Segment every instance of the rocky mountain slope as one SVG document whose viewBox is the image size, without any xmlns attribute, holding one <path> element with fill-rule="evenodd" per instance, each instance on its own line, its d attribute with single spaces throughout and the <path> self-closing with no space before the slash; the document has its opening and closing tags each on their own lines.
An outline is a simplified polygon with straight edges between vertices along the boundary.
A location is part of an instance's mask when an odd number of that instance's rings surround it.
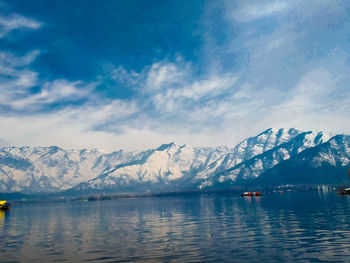
<svg viewBox="0 0 350 263">
<path fill-rule="evenodd" d="M 220 158 L 216 161 L 209 164 L 207 168 L 203 171 L 199 172 L 196 176 L 196 180 L 206 179 L 211 176 L 219 173 L 237 165 L 238 164 L 248 160 L 253 157 L 257 155 L 261 154 L 278 146 L 284 143 L 289 141 L 301 133 L 302 132 L 295 129 L 275 129 L 271 128 L 253 137 L 251 137 L 242 141 L 229 151 L 225 154 L 224 158 Z"/>
<path fill-rule="evenodd" d="M 242 162 L 235 166 L 222 172 L 216 174 L 212 180 L 203 182 L 201 186 L 206 186 L 225 187 L 233 185 L 240 185 L 248 183 L 276 165 L 299 154 L 305 150 L 316 146 L 328 141 L 330 137 L 329 135 L 321 132 L 317 133 L 311 132 L 304 132 L 289 140 L 261 154 L 255 156 L 244 162 Z"/>
<path fill-rule="evenodd" d="M 317 146 L 304 151 L 277 165 L 272 169 L 268 170 L 254 181 L 251 183 L 263 186 L 273 186 L 283 184 L 349 184 L 348 172 L 347 171 L 350 167 L 350 136 L 346 135 L 337 135 L 326 142 Z"/>
<path fill-rule="evenodd" d="M 157 148 L 138 152 L 117 151 L 112 153 L 105 153 L 95 149 L 78 151 L 72 150 L 65 150 L 58 147 L 0 147 L 0 192 L 22 192 L 27 193 L 68 191 L 81 193 L 88 192 L 136 192 L 190 190 L 221 188 L 230 187 L 234 185 L 246 185 L 254 182 L 263 185 L 265 181 L 274 184 L 289 183 L 290 177 L 283 177 L 292 164 L 301 163 L 298 169 L 312 165 L 317 168 L 317 163 L 325 164 L 318 167 L 330 169 L 347 168 L 350 153 L 347 138 L 344 134 L 341 141 L 337 136 L 332 138 L 327 133 L 302 132 L 295 129 L 268 129 L 262 133 L 247 139 L 233 147 L 194 147 L 187 145 L 179 145 L 175 143 L 165 144 Z M 310 151 L 314 152 L 315 156 L 307 158 L 303 156 Z M 304 162 L 295 162 L 303 157 Z M 317 149 L 323 150 L 316 154 Z M 332 163 L 328 160 L 337 160 Z M 298 182 L 302 182 L 302 176 Z"/>
<path fill-rule="evenodd" d="M 110 166 L 120 163 L 124 163 L 134 158 L 138 153 L 120 151 L 109 154 L 105 154 L 95 149 L 77 151 L 71 150 L 67 151 L 53 145 L 52 147 L 4 147 L 0 148 L 0 192 L 48 192 L 65 190 L 75 186 L 80 183 L 94 178 Z"/>
<path fill-rule="evenodd" d="M 294 129 L 269 129 L 264 132 L 254 137 L 249 138 L 243 141 L 231 149 L 225 147 L 209 148 L 201 148 L 184 145 L 179 146 L 174 143 L 162 146 L 157 149 L 148 152 L 144 159 L 129 164 L 117 165 L 111 169 L 106 171 L 95 179 L 83 183 L 74 188 L 76 191 L 100 190 L 135 191 L 158 191 L 181 190 L 192 190 L 201 188 L 200 183 L 204 180 L 207 182 L 212 180 L 213 175 L 225 170 L 233 165 L 249 159 L 254 156 L 274 148 L 283 143 L 287 142 L 299 134 L 301 132 Z"/>
</svg>

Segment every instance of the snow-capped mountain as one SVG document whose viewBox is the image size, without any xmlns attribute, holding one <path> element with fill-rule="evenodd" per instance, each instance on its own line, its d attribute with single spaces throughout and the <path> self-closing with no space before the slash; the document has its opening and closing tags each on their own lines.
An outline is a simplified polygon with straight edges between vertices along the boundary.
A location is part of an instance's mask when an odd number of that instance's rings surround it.
<svg viewBox="0 0 350 263">
<path fill-rule="evenodd" d="M 210 182 L 215 174 L 233 166 L 254 156 L 274 148 L 282 143 L 287 142 L 296 136 L 301 133 L 294 129 L 269 129 L 255 137 L 248 138 L 231 149 L 226 147 L 208 148 L 201 148 L 184 145 L 179 146 L 174 143 L 162 146 L 145 154 L 143 159 L 129 164 L 117 165 L 111 169 L 106 171 L 95 179 L 83 183 L 73 189 L 80 191 L 95 189 L 96 190 L 109 189 L 121 191 L 127 191 L 136 190 L 140 191 L 178 190 L 183 190 L 198 189 L 198 186 L 201 181 Z"/>
<path fill-rule="evenodd" d="M 221 187 L 236 184 L 242 184 L 250 181 L 258 177 L 263 173 L 283 161 L 289 159 L 294 156 L 309 148 L 311 148 L 328 141 L 331 138 L 328 134 L 320 132 L 319 133 L 309 132 L 304 132 L 289 140 L 265 152 L 254 156 L 248 160 L 240 163 L 233 167 L 215 175 L 213 179 L 205 181 L 201 184 L 201 187 L 206 187 L 214 185 L 217 187 Z"/>
<path fill-rule="evenodd" d="M 203 186 L 210 183 L 214 179 L 210 177 L 224 171 L 250 159 L 255 156 L 259 155 L 293 139 L 302 132 L 292 128 L 290 129 L 275 129 L 271 128 L 253 137 L 251 137 L 242 141 L 227 153 L 224 158 L 220 158 L 215 162 L 211 163 L 204 171 L 198 173 L 196 177 L 197 180 L 206 180 Z"/>
<path fill-rule="evenodd" d="M 223 158 L 228 151 L 227 147 L 209 148 L 203 148 L 193 147 L 186 145 L 179 145 L 172 143 L 170 144 L 165 144 L 156 149 L 150 150 L 142 154 L 141 158 L 136 159 L 131 162 L 115 166 L 107 170 L 96 178 L 87 182 L 81 184 L 75 188 L 76 190 L 95 189 L 115 189 L 125 191 L 129 191 L 136 190 L 140 191 L 155 190 L 170 190 L 187 188 L 193 186 L 193 179 L 199 172 L 203 172 L 210 164 L 216 162 L 221 158 Z"/>
<path fill-rule="evenodd" d="M 350 136 L 346 135 L 338 135 L 333 137 L 328 141 L 315 147 L 310 148 L 291 158 L 278 164 L 274 168 L 267 171 L 255 180 L 253 183 L 265 186 L 268 185 L 293 184 L 339 184 L 344 183 L 349 184 L 348 174 L 347 170 L 350 169 Z"/>
<path fill-rule="evenodd" d="M 14 192 L 18 191 L 33 192 L 48 192 L 65 190 L 75 186 L 80 183 L 94 178 L 104 170 L 112 165 L 126 162 L 132 159 L 138 153 L 119 151 L 109 154 L 104 153 L 95 149 L 78 151 L 72 150 L 67 151 L 53 145 L 52 147 L 4 147 L 0 148 L 0 191 L 5 192 Z"/>
<path fill-rule="evenodd" d="M 229 187 L 229 186 L 249 183 L 258 179 L 274 180 L 278 184 L 278 173 L 284 169 L 283 164 L 290 160 L 294 160 L 309 151 L 327 144 L 332 150 L 326 154 L 324 150 L 312 159 L 305 159 L 307 163 L 321 164 L 330 160 L 337 160 L 334 165 L 330 163 L 329 167 L 338 167 L 339 160 L 344 160 L 342 167 L 347 167 L 349 158 L 349 146 L 345 135 L 343 144 L 336 136 L 331 139 L 327 133 L 302 132 L 294 129 L 269 129 L 253 137 L 249 138 L 233 147 L 220 146 L 215 148 L 205 147 L 194 147 L 187 145 L 179 145 L 175 143 L 165 144 L 157 148 L 144 151 L 134 152 L 118 151 L 108 154 L 96 149 L 79 151 L 73 150 L 65 150 L 58 147 L 0 147 L 0 192 L 53 192 L 66 191 L 84 193 L 84 192 L 109 191 L 115 192 L 192 190 Z"/>
<path fill-rule="evenodd" d="M 272 128 L 265 131 L 254 137 L 249 138 L 243 141 L 234 147 L 233 151 L 226 155 L 225 159 L 221 162 L 221 167 L 226 168 L 233 167 L 238 164 L 243 162 L 255 156 L 263 153 L 291 140 L 302 132 L 295 129 L 274 129 Z"/>
</svg>

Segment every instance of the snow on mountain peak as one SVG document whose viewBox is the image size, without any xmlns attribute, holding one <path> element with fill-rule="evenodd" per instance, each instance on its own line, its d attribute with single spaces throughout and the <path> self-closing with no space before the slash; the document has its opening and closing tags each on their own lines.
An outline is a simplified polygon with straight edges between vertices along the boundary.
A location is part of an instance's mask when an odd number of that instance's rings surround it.
<svg viewBox="0 0 350 263">
<path fill-rule="evenodd" d="M 244 180 L 255 178 L 267 170 L 272 168 L 280 162 L 288 159 L 292 156 L 296 155 L 307 149 L 323 143 L 325 141 L 329 141 L 329 135 L 325 133 L 305 132 L 301 133 L 295 130 L 290 133 L 289 130 L 280 129 L 279 131 L 270 129 L 255 137 L 253 137 L 246 140 L 247 144 L 249 144 L 249 140 L 255 142 L 252 147 L 254 149 L 258 148 L 261 150 L 264 145 L 266 147 L 264 152 L 253 156 L 247 160 L 237 164 L 231 168 L 219 172 L 212 178 L 203 182 L 200 186 L 205 187 L 210 186 L 216 182 L 229 184 Z M 271 144 L 277 145 L 271 148 Z M 285 134 L 293 135 L 289 137 Z M 249 151 L 249 147 L 245 149 Z M 278 139 L 283 137 L 283 139 Z"/>
<path fill-rule="evenodd" d="M 93 190 L 114 189 L 114 191 L 139 191 L 160 190 L 193 189 L 199 187 L 206 187 L 235 182 L 241 182 L 259 177 L 262 173 L 291 158 L 319 145 L 325 145 L 325 150 L 318 155 L 313 157 L 313 163 L 320 163 L 325 162 L 345 165 L 349 163 L 350 147 L 348 137 L 344 136 L 336 136 L 330 139 L 330 135 L 322 132 L 302 132 L 293 128 L 289 129 L 280 129 L 270 128 L 256 136 L 245 139 L 232 148 L 224 146 L 214 148 L 206 147 L 194 147 L 187 145 L 178 145 L 173 142 L 145 151 L 128 152 L 121 150 L 110 153 L 106 153 L 97 149 L 65 150 L 57 146 L 45 147 L 0 147 L 0 191 L 5 192 L 23 191 L 28 192 L 45 192 L 60 191 L 68 189 L 79 190 Z"/>
</svg>

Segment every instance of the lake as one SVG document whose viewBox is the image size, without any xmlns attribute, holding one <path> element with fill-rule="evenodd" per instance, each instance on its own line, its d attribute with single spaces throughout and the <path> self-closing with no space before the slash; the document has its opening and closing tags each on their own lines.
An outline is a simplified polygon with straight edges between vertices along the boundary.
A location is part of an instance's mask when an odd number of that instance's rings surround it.
<svg viewBox="0 0 350 263">
<path fill-rule="evenodd" d="M 316 192 L 289 192 L 281 194 L 273 193 L 258 197 L 242 197 L 234 195 L 209 195 L 141 198 L 106 201 L 22 204 L 13 206 L 10 212 L 0 211 L 0 262 L 53 262 L 57 261 L 70 262 L 350 262 L 350 196 L 339 196 L 332 192 Z"/>
</svg>

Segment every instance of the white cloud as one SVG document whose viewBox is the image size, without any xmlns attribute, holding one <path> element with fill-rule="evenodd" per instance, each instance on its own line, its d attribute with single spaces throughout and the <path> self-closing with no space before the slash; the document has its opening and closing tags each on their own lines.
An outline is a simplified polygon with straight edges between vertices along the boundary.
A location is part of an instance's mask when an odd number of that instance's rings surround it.
<svg viewBox="0 0 350 263">
<path fill-rule="evenodd" d="M 253 1 L 241 1 L 237 9 L 235 10 L 234 11 L 232 15 L 235 20 L 242 22 L 249 22 L 266 17 L 270 16 L 275 15 L 288 8 L 289 4 L 287 2 L 283 1 L 267 2 L 268 3 Z"/>
<path fill-rule="evenodd" d="M 111 64 L 107 64 L 109 65 L 106 65 L 106 69 L 108 77 L 109 78 L 115 81 L 119 81 L 122 83 L 127 83 L 133 86 L 137 86 L 137 82 L 138 83 L 140 78 L 140 74 L 134 71 L 131 71 L 129 72 L 126 70 L 121 66 L 115 67 L 115 66 Z M 104 79 L 106 77 L 104 76 L 99 76 L 100 79 Z"/>
<path fill-rule="evenodd" d="M 237 92 L 234 86 L 238 77 L 229 75 L 217 76 L 210 76 L 206 79 L 194 80 L 182 71 L 181 64 L 168 63 L 163 61 L 149 67 L 140 74 L 135 73 L 133 77 L 129 78 L 130 73 L 119 70 L 114 76 L 121 73 L 126 79 L 141 86 L 143 94 L 147 95 L 137 96 L 130 100 L 104 100 L 93 95 L 92 89 L 87 88 L 86 84 L 79 82 L 70 82 L 62 80 L 41 83 L 39 92 L 33 94 L 29 93 L 22 97 L 8 96 L 8 103 L 13 109 L 26 111 L 26 117 L 19 114 L 3 116 L 0 120 L 6 128 L 0 131 L 0 136 L 13 144 L 55 144 L 66 147 L 70 142 L 70 147 L 79 148 L 85 140 L 86 148 L 91 140 L 97 146 L 110 150 L 117 145 L 129 149 L 139 144 L 138 148 L 153 147 L 164 142 L 175 140 L 181 134 L 182 142 L 186 143 L 185 139 L 198 142 L 198 138 L 208 138 L 207 134 L 213 131 L 210 126 L 204 128 L 214 116 L 219 120 L 225 117 L 229 109 L 228 96 L 225 102 L 216 101 L 216 97 Z M 61 100 L 65 102 L 80 98 L 86 98 L 86 103 L 79 105 L 72 106 L 68 105 L 58 110 L 45 112 L 46 107 Z M 206 130 L 206 134 L 199 135 L 195 129 Z M 152 88 L 151 77 L 160 80 L 153 83 L 157 88 Z M 160 76 L 155 76 L 155 69 L 160 70 Z M 189 64 L 188 67 L 188 72 L 192 72 Z"/>
<path fill-rule="evenodd" d="M 177 111 L 183 109 L 190 108 L 198 103 L 202 100 L 212 100 L 222 94 L 229 92 L 237 80 L 237 76 L 232 76 L 231 74 L 221 75 L 217 75 L 211 74 L 207 77 L 198 80 L 193 78 L 192 71 L 192 65 L 188 63 L 187 64 L 181 63 L 176 64 L 163 61 L 153 64 L 148 71 L 143 71 L 145 82 L 139 84 L 142 88 L 142 92 L 149 95 L 150 102 L 152 102 L 155 108 L 161 112 L 164 111 Z"/>
<path fill-rule="evenodd" d="M 2 70 L 5 66 L 7 68 L 11 68 L 27 66 L 35 60 L 40 53 L 40 51 L 38 50 L 34 50 L 25 55 L 21 57 L 17 57 L 7 52 L 0 52 L 0 65 Z"/>
<path fill-rule="evenodd" d="M 44 109 L 51 104 L 56 103 L 63 103 L 76 101 L 88 96 L 90 91 L 94 87 L 94 83 L 87 85 L 79 81 L 69 82 L 65 80 L 43 81 L 38 79 L 38 73 L 30 69 L 30 65 L 40 53 L 39 51 L 33 51 L 21 57 L 8 53 L 0 52 L 0 76 L 1 80 L 0 87 L 0 104 L 4 106 L 5 105 L 16 110 L 24 110 L 28 113 L 35 111 L 39 111 Z M 30 89 L 36 86 L 40 87 L 39 91 L 34 92 Z"/>
<path fill-rule="evenodd" d="M 153 99 L 155 107 L 159 110 L 171 111 L 184 109 L 193 107 L 197 103 L 201 100 L 205 99 L 208 100 L 213 100 L 219 95 L 229 91 L 233 86 L 238 78 L 234 76 L 210 76 L 210 79 L 205 79 L 200 81 L 186 82 L 183 86 L 176 88 L 167 88 L 165 85 L 160 92 L 153 94 Z"/>
<path fill-rule="evenodd" d="M 17 109 L 23 109 L 27 111 L 32 111 L 39 110 L 43 107 L 54 103 L 63 102 L 69 102 L 76 101 L 80 99 L 88 96 L 89 92 L 87 85 L 80 87 L 82 83 L 78 81 L 76 82 L 68 82 L 64 80 L 55 80 L 55 81 L 42 84 L 41 90 L 37 93 L 31 94 L 27 94 L 27 96 L 23 98 L 15 99 L 9 103 L 12 108 Z"/>
<path fill-rule="evenodd" d="M 67 148 L 72 148 L 101 147 L 108 150 L 112 150 L 124 146 L 129 149 L 131 147 L 127 147 L 128 141 L 122 142 L 121 138 L 115 132 L 105 131 L 102 129 L 97 129 L 109 122 L 117 123 L 119 131 L 124 134 L 130 129 L 127 124 L 119 122 L 129 116 L 140 110 L 134 102 L 129 103 L 121 100 L 114 100 L 105 102 L 101 100 L 90 103 L 86 103 L 77 107 L 66 107 L 57 111 L 45 112 L 27 115 L 14 115 L 0 116 L 0 121 L 4 128 L 0 130 L 0 137 L 5 138 L 8 144 L 13 145 L 58 145 Z"/>
<path fill-rule="evenodd" d="M 191 70 L 189 65 L 181 64 L 183 65 L 177 65 L 173 63 L 162 62 L 158 62 L 153 64 L 148 71 L 145 72 L 146 76 L 145 91 L 150 92 L 161 89 L 165 87 L 169 87 L 178 85 L 182 85 L 191 75 Z"/>
<path fill-rule="evenodd" d="M 330 131 L 334 133 L 350 133 L 346 123 L 350 112 L 349 100 L 350 102 L 350 89 L 344 88 L 344 84 L 347 85 L 349 78 L 341 74 L 333 74 L 328 68 L 316 68 L 302 76 L 300 80 L 294 88 L 290 90 L 282 102 L 273 106 L 269 110 L 269 118 L 262 119 L 263 122 L 273 126 L 301 127 L 304 129 Z M 350 70 L 348 66 L 346 70 Z"/>
<path fill-rule="evenodd" d="M 211 74 L 207 79 L 197 80 L 188 78 L 175 80 L 183 85 L 173 86 L 161 85 L 156 89 L 148 89 L 147 77 L 148 71 L 144 71 L 137 82 L 147 90 L 149 95 L 126 100 L 117 99 L 105 101 L 101 98 L 93 97 L 80 106 L 68 106 L 57 111 L 46 113 L 36 113 L 29 116 L 14 115 L 0 117 L 0 122 L 7 128 L 0 130 L 0 138 L 4 138 L 9 144 L 49 145 L 53 144 L 68 148 L 100 147 L 110 151 L 122 148 L 127 149 L 147 149 L 165 142 L 175 141 L 179 143 L 189 143 L 195 145 L 211 145 L 226 144 L 233 145 L 244 137 L 251 136 L 268 127 L 296 127 L 302 129 L 327 130 L 331 127 L 340 132 L 346 128 L 345 120 L 349 111 L 346 101 L 350 99 L 350 91 L 342 88 L 346 80 L 346 76 L 321 67 L 304 74 L 293 88 L 287 91 L 283 91 L 269 87 L 257 88 L 257 84 L 252 81 L 242 82 L 240 75 L 230 74 L 220 76 Z M 81 94 L 78 87 L 81 83 L 75 83 L 56 81 L 52 87 L 47 86 L 48 93 L 32 97 L 21 105 L 24 109 L 31 105 L 56 101 L 50 97 L 64 98 L 72 96 L 91 97 L 91 92 Z M 327 61 L 330 68 L 336 65 L 346 67 L 346 59 L 338 60 L 339 54 L 335 52 Z M 163 83 L 168 83 L 167 76 L 163 76 Z M 170 78 L 177 73 L 173 69 Z M 171 64 L 177 69 L 177 64 Z M 153 67 L 147 67 L 149 71 Z"/>
<path fill-rule="evenodd" d="M 24 56 L 20 57 L 15 56 L 9 53 L 1 52 L 0 53 L 0 104 L 9 104 L 18 98 L 22 98 L 28 94 L 30 88 L 31 88 L 38 84 L 38 73 L 31 70 L 28 67 L 31 62 L 35 60 L 39 53 L 38 51 L 33 51 Z"/>
<path fill-rule="evenodd" d="M 4 16 L 0 16 L 0 38 L 6 36 L 7 34 L 13 30 L 18 29 L 24 28 L 34 30 L 39 29 L 42 25 L 42 24 L 34 20 L 17 14 L 13 14 L 13 15 L 5 17 Z"/>
<path fill-rule="evenodd" d="M 98 147 L 113 150 L 121 148 L 130 149 L 146 149 L 171 141 L 196 145 L 212 145 L 224 144 L 233 145 L 240 140 L 270 127 L 294 127 L 304 130 L 325 130 L 335 132 L 350 132 L 347 120 L 350 113 L 350 91 L 348 87 L 350 72 L 347 51 L 339 40 L 346 38 L 346 26 L 339 30 L 329 29 L 328 25 L 336 25 L 345 20 L 336 16 L 340 3 L 327 13 L 327 19 L 321 21 L 322 27 L 318 26 L 318 19 L 329 4 L 326 0 L 305 15 L 302 11 L 303 7 L 313 8 L 311 4 L 298 1 L 251 2 L 243 1 L 234 9 L 228 9 L 230 16 L 227 41 L 222 46 L 205 48 L 219 52 L 221 56 L 211 56 L 209 68 L 222 62 L 218 58 L 231 58 L 232 54 L 239 54 L 232 60 L 238 65 L 230 72 L 221 66 L 200 76 L 195 75 L 195 65 L 182 59 L 158 61 L 138 72 L 127 71 L 121 66 L 108 65 L 108 76 L 100 76 L 101 83 L 107 78 L 122 83 L 135 92 L 135 96 L 125 99 L 108 99 L 97 96 L 93 90 L 98 83 L 86 83 L 61 79 L 50 81 L 39 79 L 39 73 L 30 69 L 30 65 L 40 53 L 35 50 L 20 58 L 7 53 L 0 53 L 0 103 L 16 110 L 0 117 L 1 126 L 0 137 L 12 145 L 57 145 L 68 148 Z M 253 27 L 248 23 L 278 15 L 280 24 L 273 24 L 266 32 L 259 27 Z M 45 110 L 55 103 L 64 106 L 50 111 Z M 291 12 L 294 16 L 279 16 Z M 240 54 L 245 54 L 240 62 Z M 26 28 L 37 28 L 33 25 Z"/>
</svg>

